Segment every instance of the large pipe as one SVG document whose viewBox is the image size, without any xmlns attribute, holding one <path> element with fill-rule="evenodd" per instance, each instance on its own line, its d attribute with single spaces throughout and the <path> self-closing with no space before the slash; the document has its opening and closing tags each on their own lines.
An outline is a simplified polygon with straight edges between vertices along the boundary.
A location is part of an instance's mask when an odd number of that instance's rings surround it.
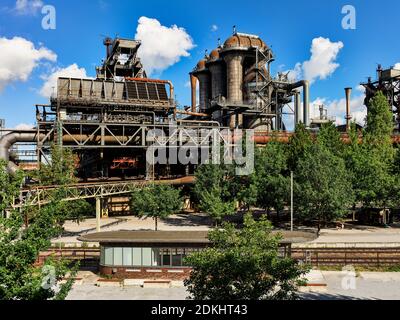
<svg viewBox="0 0 400 320">
<path fill-rule="evenodd" d="M 210 115 L 206 113 L 191 112 L 187 111 L 176 110 L 175 113 L 178 114 L 193 116 L 198 117 L 209 117 Z"/>
<path fill-rule="evenodd" d="M 191 92 L 191 111 L 195 113 L 197 108 L 197 78 L 192 74 L 190 74 Z"/>
<path fill-rule="evenodd" d="M 347 133 L 350 129 L 350 122 L 352 118 L 351 115 L 350 104 L 351 100 L 351 96 L 352 88 L 348 87 L 349 88 L 345 88 L 346 100 L 346 127 Z"/>
<path fill-rule="evenodd" d="M 301 102 L 300 93 L 300 92 L 296 90 L 294 98 L 295 112 L 295 125 L 296 125 L 302 122 Z"/>
<path fill-rule="evenodd" d="M 9 150 L 15 143 L 20 142 L 37 142 L 37 131 L 13 131 L 5 135 L 0 138 L 0 159 L 5 160 L 8 164 L 7 168 L 10 173 L 15 173 L 18 168 L 15 164 L 9 161 Z M 45 138 L 42 133 L 39 138 Z"/>
<path fill-rule="evenodd" d="M 208 72 L 204 71 L 205 72 L 201 72 L 196 75 L 199 81 L 200 102 L 200 107 L 198 111 L 198 112 L 202 113 L 203 112 L 209 107 L 210 93 L 210 86 L 211 82 L 210 75 Z"/>
<path fill-rule="evenodd" d="M 297 82 L 288 86 L 289 90 L 293 90 L 299 88 L 299 87 L 303 87 L 303 120 L 306 127 L 310 127 L 310 117 L 309 88 L 309 81 L 305 80 L 304 80 Z"/>
</svg>

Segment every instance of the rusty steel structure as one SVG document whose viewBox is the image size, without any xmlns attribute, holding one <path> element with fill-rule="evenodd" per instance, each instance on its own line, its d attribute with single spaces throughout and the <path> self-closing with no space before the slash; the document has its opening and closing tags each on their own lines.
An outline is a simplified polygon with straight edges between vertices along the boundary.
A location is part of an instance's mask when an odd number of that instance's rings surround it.
<svg viewBox="0 0 400 320">
<path fill-rule="evenodd" d="M 296 123 L 304 122 L 308 127 L 310 123 L 309 106 L 309 84 L 307 80 L 296 82 L 290 80 L 288 74 L 279 73 L 275 78 L 271 74 L 271 63 L 276 60 L 270 47 L 258 35 L 239 33 L 235 30 L 233 35 L 197 63 L 195 68 L 190 74 L 191 93 L 192 101 L 191 112 L 207 114 L 211 120 L 218 121 L 221 125 L 232 128 L 251 129 L 266 131 L 285 131 L 286 127 L 283 118 L 285 105 L 289 107 Z M 301 102 L 299 88 L 303 88 L 303 109 L 301 106 Z M 199 105 L 197 105 L 197 85 L 199 89 Z M 289 105 L 295 99 L 294 110 Z"/>
<path fill-rule="evenodd" d="M 367 82 L 360 84 L 365 88 L 365 92 L 366 96 L 364 104 L 368 108 L 370 101 L 375 95 L 379 90 L 387 97 L 391 110 L 393 113 L 393 123 L 395 132 L 398 133 L 400 132 L 400 71 L 392 67 L 388 69 L 384 70 L 381 65 L 378 65 L 377 71 L 377 80 L 373 81 L 371 77 L 369 77 Z"/>
</svg>

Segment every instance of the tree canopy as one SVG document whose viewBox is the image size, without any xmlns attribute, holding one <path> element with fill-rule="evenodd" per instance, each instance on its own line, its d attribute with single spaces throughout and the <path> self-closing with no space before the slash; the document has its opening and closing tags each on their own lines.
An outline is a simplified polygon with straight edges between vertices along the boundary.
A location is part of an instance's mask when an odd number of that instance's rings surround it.
<svg viewBox="0 0 400 320">
<path fill-rule="evenodd" d="M 11 206 L 12 202 L 9 196 L 3 198 L 2 205 L 2 209 L 8 211 L 9 215 L 0 217 L 0 300 L 33 300 L 56 299 L 65 297 L 66 289 L 70 287 L 73 280 L 69 280 L 66 284 L 61 285 L 60 291 L 57 294 L 54 287 L 44 285 L 49 275 L 43 272 L 43 270 L 34 266 L 40 252 L 47 249 L 50 245 L 50 239 L 58 236 L 62 231 L 62 226 L 58 220 L 54 211 L 51 206 L 44 206 L 39 210 L 35 210 L 35 214 L 29 226 L 25 226 L 23 217 L 18 210 L 13 210 Z M 18 172 L 15 176 L 8 173 L 5 161 L 0 161 L 1 190 L 8 190 L 10 196 L 19 196 L 22 179 L 22 173 Z M 54 270 L 53 279 L 55 285 L 58 282 L 68 274 L 76 272 L 76 269 L 70 270 L 65 262 L 47 260 L 45 266 Z"/>
<path fill-rule="evenodd" d="M 235 213 L 236 209 L 236 205 L 237 195 L 233 192 L 237 186 L 232 171 L 227 167 L 223 165 L 209 164 L 204 164 L 199 167 L 196 172 L 196 182 L 194 188 L 194 193 L 198 202 L 200 210 L 208 214 L 216 223 L 220 223 L 224 217 Z"/>
<path fill-rule="evenodd" d="M 346 167 L 343 159 L 335 155 L 325 147 L 317 144 L 310 148 L 299 162 L 295 177 L 296 181 L 295 202 L 298 214 L 307 220 L 317 220 L 318 224 L 318 233 L 322 224 L 342 218 L 348 213 L 348 209 L 353 203 L 352 187 Z"/>
<path fill-rule="evenodd" d="M 186 263 L 194 268 L 185 284 L 191 298 L 197 300 L 283 300 L 296 298 L 297 288 L 307 270 L 288 257 L 281 257 L 278 250 L 280 237 L 271 234 L 272 228 L 271 224 L 264 218 L 257 222 L 250 215 L 245 215 L 243 229 L 238 229 L 231 224 L 224 224 L 222 229 L 214 229 L 209 235 L 211 246 L 203 251 L 194 253 L 186 258 Z"/>
<path fill-rule="evenodd" d="M 136 189 L 132 192 L 130 202 L 130 208 L 133 213 L 141 217 L 148 218 L 153 218 L 155 221 L 155 230 L 158 230 L 158 218 L 166 218 L 171 215 L 178 213 L 182 210 L 183 200 L 179 190 L 167 185 L 152 185 L 147 187 L 139 189 Z"/>
</svg>

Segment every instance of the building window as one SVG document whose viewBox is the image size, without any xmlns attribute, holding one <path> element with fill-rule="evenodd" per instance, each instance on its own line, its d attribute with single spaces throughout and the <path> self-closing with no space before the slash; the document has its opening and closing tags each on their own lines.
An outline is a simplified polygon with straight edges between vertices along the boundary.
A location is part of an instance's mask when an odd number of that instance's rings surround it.
<svg viewBox="0 0 400 320">
<path fill-rule="evenodd" d="M 123 248 L 123 266 L 127 266 L 129 267 L 133 265 L 132 256 L 132 248 Z"/>
<path fill-rule="evenodd" d="M 104 254 L 105 258 L 104 259 L 105 265 L 109 265 L 112 266 L 113 264 L 113 256 L 114 248 L 110 247 L 106 247 L 104 251 L 105 252 Z"/>
<path fill-rule="evenodd" d="M 159 266 L 168 267 L 180 267 L 184 266 L 184 257 L 202 249 L 188 248 L 143 248 L 121 247 L 111 247 L 101 246 L 101 252 L 100 263 L 103 265 L 113 267 L 161 267 Z"/>
<path fill-rule="evenodd" d="M 142 266 L 142 249 L 140 248 L 133 248 L 133 266 Z"/>
<path fill-rule="evenodd" d="M 114 248 L 114 266 L 122 266 L 123 264 L 123 259 L 122 255 L 123 251 L 122 248 Z"/>
</svg>

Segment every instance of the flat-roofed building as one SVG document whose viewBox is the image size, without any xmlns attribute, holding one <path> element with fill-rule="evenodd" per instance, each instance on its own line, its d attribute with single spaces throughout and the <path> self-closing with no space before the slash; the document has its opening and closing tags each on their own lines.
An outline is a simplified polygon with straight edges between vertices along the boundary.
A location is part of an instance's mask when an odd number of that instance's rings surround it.
<svg viewBox="0 0 400 320">
<path fill-rule="evenodd" d="M 191 270 L 190 266 L 185 265 L 184 258 L 191 253 L 202 250 L 211 245 L 209 240 L 207 231 L 116 231 L 114 232 L 103 232 L 85 235 L 80 237 L 79 240 L 85 242 L 95 242 L 100 244 L 101 251 L 100 260 L 100 274 L 107 276 L 112 276 L 116 278 L 127 279 L 151 279 L 182 280 L 188 277 Z M 282 240 L 280 247 L 280 253 L 284 256 L 290 256 L 291 243 L 305 242 L 314 240 L 316 236 L 314 234 L 302 232 L 293 232 L 281 231 Z"/>
</svg>

